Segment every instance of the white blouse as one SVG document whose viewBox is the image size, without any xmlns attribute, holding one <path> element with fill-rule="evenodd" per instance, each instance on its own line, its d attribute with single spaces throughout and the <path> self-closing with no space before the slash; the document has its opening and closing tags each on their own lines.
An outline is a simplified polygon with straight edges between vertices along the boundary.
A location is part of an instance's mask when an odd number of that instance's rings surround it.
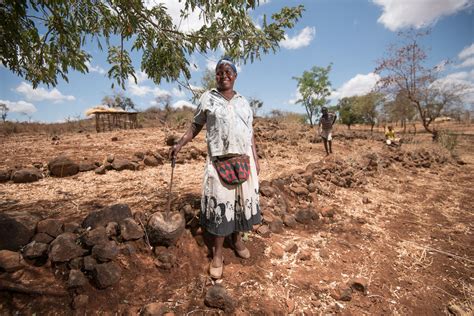
<svg viewBox="0 0 474 316">
<path fill-rule="evenodd" d="M 253 131 L 252 127 L 253 119 L 253 112 L 248 102 L 244 97 L 237 93 L 228 102 L 217 90 L 213 89 L 203 93 L 199 101 L 199 104 L 194 116 L 193 122 L 199 125 L 207 124 L 207 132 L 206 137 L 209 150 L 212 157 L 234 154 L 247 154 L 250 150 Z"/>
</svg>

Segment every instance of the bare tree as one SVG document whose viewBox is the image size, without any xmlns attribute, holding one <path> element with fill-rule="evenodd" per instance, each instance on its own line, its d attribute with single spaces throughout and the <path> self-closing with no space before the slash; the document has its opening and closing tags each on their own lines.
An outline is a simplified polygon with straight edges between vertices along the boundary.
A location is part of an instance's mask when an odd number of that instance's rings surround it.
<svg viewBox="0 0 474 316">
<path fill-rule="evenodd" d="M 423 126 L 430 133 L 435 134 L 434 129 L 430 125 L 434 120 L 445 112 L 448 108 L 459 104 L 461 94 L 464 90 L 463 86 L 452 84 L 442 84 L 438 77 L 440 73 L 437 67 L 429 68 L 424 65 L 427 58 L 426 50 L 419 43 L 421 38 L 429 34 L 429 31 L 421 32 L 417 32 L 411 28 L 411 30 L 399 33 L 400 43 L 397 45 L 392 45 L 388 50 L 388 56 L 379 60 L 375 72 L 381 75 L 379 82 L 380 88 L 390 95 L 395 95 L 402 93 L 416 109 Z"/>
<path fill-rule="evenodd" d="M 257 111 L 263 106 L 263 101 L 260 100 L 256 98 L 250 98 L 249 101 L 250 106 L 252 109 L 254 116 L 256 116 L 257 115 Z"/>
<path fill-rule="evenodd" d="M 6 104 L 2 103 L 0 103 L 0 114 L 3 121 L 5 123 L 9 110 L 9 109 Z"/>
</svg>

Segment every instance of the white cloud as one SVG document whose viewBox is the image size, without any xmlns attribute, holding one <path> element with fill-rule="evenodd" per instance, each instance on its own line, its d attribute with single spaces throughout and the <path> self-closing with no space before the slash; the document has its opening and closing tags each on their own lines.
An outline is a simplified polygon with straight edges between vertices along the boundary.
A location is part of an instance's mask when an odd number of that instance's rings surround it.
<svg viewBox="0 0 474 316">
<path fill-rule="evenodd" d="M 465 103 L 470 104 L 474 104 L 474 70 L 469 72 L 463 72 L 453 73 L 439 79 L 432 83 L 432 86 L 441 88 L 442 89 L 451 89 L 460 93 L 461 97 Z"/>
<path fill-rule="evenodd" d="M 293 105 L 295 105 L 298 100 L 302 98 L 302 96 L 298 89 L 299 88 L 297 88 L 293 98 L 288 101 L 288 104 Z"/>
<path fill-rule="evenodd" d="M 57 88 L 53 88 L 50 92 L 42 87 L 34 89 L 29 83 L 23 82 L 15 89 L 15 91 L 24 95 L 27 100 L 32 101 L 51 101 L 54 103 L 59 103 L 65 101 L 73 101 L 77 98 L 71 95 L 63 95 Z"/>
<path fill-rule="evenodd" d="M 156 97 L 160 96 L 171 95 L 171 93 L 158 87 L 153 87 L 146 85 L 140 85 L 139 83 L 135 83 L 133 79 L 134 78 L 129 78 L 127 82 L 127 89 L 132 95 L 142 97 L 150 94 Z M 137 81 L 139 82 L 143 80 L 143 76 L 140 80 L 139 76 L 141 75 L 137 74 Z"/>
<path fill-rule="evenodd" d="M 463 68 L 470 67 L 474 67 L 474 56 L 469 58 L 468 58 L 464 60 L 461 64 L 457 65 L 456 68 Z"/>
<path fill-rule="evenodd" d="M 188 11 L 189 15 L 185 18 L 181 18 L 181 10 L 184 10 L 184 1 L 168 0 L 146 0 L 144 5 L 148 8 L 152 8 L 158 4 L 162 3 L 167 9 L 168 14 L 172 17 L 173 23 L 176 26 L 182 31 L 189 32 L 197 30 L 204 25 L 203 21 L 199 17 L 200 10 L 197 8 L 193 11 Z"/>
<path fill-rule="evenodd" d="M 182 108 L 186 106 L 187 107 L 194 108 L 192 109 L 196 108 L 196 105 L 188 101 L 182 100 L 180 100 L 172 104 L 172 108 L 178 109 Z"/>
<path fill-rule="evenodd" d="M 314 27 L 306 27 L 300 31 L 296 36 L 292 37 L 289 37 L 286 33 L 285 35 L 285 39 L 280 42 L 281 46 L 287 49 L 297 49 L 308 46 L 310 44 L 314 37 L 316 32 Z"/>
<path fill-rule="evenodd" d="M 341 99 L 345 97 L 356 96 L 364 95 L 370 92 L 375 86 L 380 77 L 378 74 L 370 73 L 365 75 L 361 74 L 357 74 L 357 75 L 346 82 L 338 89 L 332 92 L 330 99 L 334 100 Z"/>
<path fill-rule="evenodd" d="M 172 90 L 172 94 L 177 97 L 185 97 L 186 94 L 185 93 L 183 90 L 184 89 L 173 88 Z"/>
<path fill-rule="evenodd" d="M 100 74 L 105 74 L 105 70 L 101 67 L 99 65 L 95 66 L 92 66 L 89 61 L 86 61 L 85 64 L 89 71 L 92 72 L 96 72 Z"/>
<path fill-rule="evenodd" d="M 383 8 L 383 12 L 378 21 L 391 31 L 395 31 L 407 27 L 414 27 L 419 28 L 424 27 L 436 22 L 440 17 L 450 15 L 462 10 L 472 5 L 472 0 L 397 0 L 372 0 L 375 4 L 380 6 Z"/>
<path fill-rule="evenodd" d="M 459 59 L 464 59 L 472 55 L 474 55 L 474 43 L 469 46 L 464 48 L 458 55 Z"/>
<path fill-rule="evenodd" d="M 8 108 L 10 112 L 14 112 L 21 113 L 31 114 L 37 111 L 36 107 L 31 103 L 24 101 L 19 101 L 15 102 L 6 100 L 0 100 L 0 104 L 1 103 L 5 104 Z"/>
</svg>

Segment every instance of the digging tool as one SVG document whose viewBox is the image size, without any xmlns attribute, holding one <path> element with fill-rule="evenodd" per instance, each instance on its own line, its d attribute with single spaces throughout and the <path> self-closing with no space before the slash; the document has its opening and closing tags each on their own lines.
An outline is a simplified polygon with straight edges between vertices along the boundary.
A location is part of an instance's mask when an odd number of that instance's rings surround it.
<svg viewBox="0 0 474 316">
<path fill-rule="evenodd" d="M 155 212 L 148 221 L 147 228 L 151 245 L 155 246 L 158 245 L 170 246 L 174 244 L 180 236 L 184 230 L 185 224 L 185 220 L 184 215 L 180 212 L 171 212 L 172 189 L 174 170 L 176 163 L 174 156 L 171 162 L 171 177 L 168 190 L 168 198 L 167 207 L 165 212 Z"/>
</svg>

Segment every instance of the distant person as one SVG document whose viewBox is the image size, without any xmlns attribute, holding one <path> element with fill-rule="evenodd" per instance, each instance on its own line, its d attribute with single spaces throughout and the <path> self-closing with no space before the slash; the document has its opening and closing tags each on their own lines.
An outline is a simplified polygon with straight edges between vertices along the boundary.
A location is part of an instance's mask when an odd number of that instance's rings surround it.
<svg viewBox="0 0 474 316">
<path fill-rule="evenodd" d="M 386 144 L 390 146 L 391 145 L 398 146 L 400 142 L 400 138 L 397 138 L 394 131 L 392 126 L 388 126 L 388 127 L 385 133 Z"/>
<path fill-rule="evenodd" d="M 213 237 L 213 257 L 209 267 L 210 277 L 217 279 L 222 277 L 224 264 L 223 251 L 224 240 L 226 236 L 232 236 L 232 241 L 235 252 L 240 257 L 246 259 L 252 255 L 242 240 L 242 232 L 252 231 L 253 225 L 261 223 L 258 180 L 259 166 L 253 132 L 253 113 L 248 101 L 233 89 L 237 74 L 236 66 L 228 58 L 223 58 L 216 64 L 215 73 L 217 88 L 204 92 L 200 99 L 192 124 L 179 141 L 170 151 L 170 157 L 175 158 L 183 146 L 193 139 L 202 129 L 205 124 L 208 154 L 205 166 L 201 204 L 200 221 L 201 225 Z"/>
<path fill-rule="evenodd" d="M 330 113 L 326 107 L 322 107 L 322 115 L 319 121 L 319 133 L 323 140 L 325 150 L 327 155 L 331 154 L 332 152 L 332 128 L 335 122 L 337 117 L 334 113 Z"/>
</svg>

